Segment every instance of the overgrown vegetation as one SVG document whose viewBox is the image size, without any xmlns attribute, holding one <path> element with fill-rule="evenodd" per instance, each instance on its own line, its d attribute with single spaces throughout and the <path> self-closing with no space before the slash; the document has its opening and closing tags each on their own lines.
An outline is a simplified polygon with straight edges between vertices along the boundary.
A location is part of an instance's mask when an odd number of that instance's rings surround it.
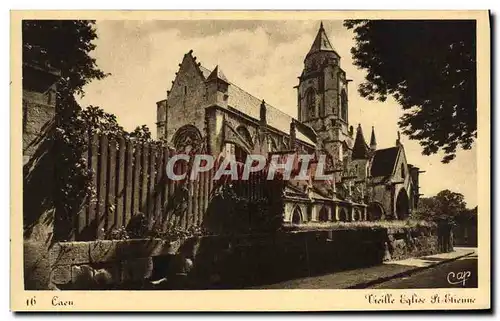
<svg viewBox="0 0 500 321">
<path fill-rule="evenodd" d="M 283 227 L 284 230 L 289 231 L 298 231 L 331 230 L 352 230 L 376 228 L 407 228 L 430 227 L 434 227 L 435 223 L 429 221 L 412 219 L 410 220 L 374 221 L 366 221 L 344 222 L 310 222 L 298 225 L 288 224 Z"/>
<path fill-rule="evenodd" d="M 105 239 L 118 240 L 156 238 L 171 241 L 182 239 L 186 239 L 190 237 L 200 236 L 209 234 L 203 228 L 197 225 L 194 225 L 187 228 L 181 228 L 177 226 L 172 222 L 165 225 L 149 219 L 144 213 L 138 213 L 132 217 L 128 225 L 110 230 L 106 235 Z"/>
</svg>

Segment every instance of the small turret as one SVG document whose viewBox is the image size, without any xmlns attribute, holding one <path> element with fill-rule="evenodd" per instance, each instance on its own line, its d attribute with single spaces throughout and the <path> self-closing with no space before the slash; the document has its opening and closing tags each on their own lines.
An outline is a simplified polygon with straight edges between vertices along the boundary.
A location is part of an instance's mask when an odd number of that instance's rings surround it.
<svg viewBox="0 0 500 321">
<path fill-rule="evenodd" d="M 228 90 L 229 82 L 218 65 L 214 69 L 206 79 L 207 97 L 207 105 L 217 105 L 221 107 L 227 107 L 228 99 Z"/>
<path fill-rule="evenodd" d="M 352 159 L 368 159 L 369 157 L 369 149 L 364 138 L 361 126 L 359 123 L 358 126 L 354 145 L 352 151 Z"/>
</svg>

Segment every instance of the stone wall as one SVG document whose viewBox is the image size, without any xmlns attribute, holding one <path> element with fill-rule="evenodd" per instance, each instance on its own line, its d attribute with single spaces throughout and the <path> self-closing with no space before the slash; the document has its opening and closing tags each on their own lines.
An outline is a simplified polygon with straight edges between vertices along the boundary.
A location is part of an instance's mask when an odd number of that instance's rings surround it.
<svg viewBox="0 0 500 321">
<path fill-rule="evenodd" d="M 437 253 L 437 237 L 435 228 L 420 227 L 395 229 L 377 228 L 365 228 L 251 235 L 206 236 L 199 238 L 190 238 L 183 241 L 169 242 L 157 239 L 141 240 L 76 242 L 57 243 L 50 252 L 51 282 L 57 287 L 63 289 L 154 289 L 149 280 L 166 279 L 165 283 L 156 286 L 161 289 L 180 289 L 240 288 L 255 285 L 272 283 L 288 279 L 380 264 L 385 260 L 392 260 Z"/>
<path fill-rule="evenodd" d="M 46 289 L 49 283 L 49 273 L 48 248 L 52 241 L 54 221 L 53 188 L 54 181 L 54 155 L 52 139 L 54 128 L 54 121 L 56 105 L 56 88 L 55 84 L 59 76 L 58 72 L 49 68 L 24 64 L 23 69 L 23 95 L 22 99 L 23 115 L 23 193 L 24 279 L 26 289 Z"/>
<path fill-rule="evenodd" d="M 191 52 L 185 55 L 175 79 L 169 92 L 166 103 L 166 129 L 163 130 L 168 141 L 171 141 L 178 129 L 185 125 L 193 125 L 203 132 L 205 117 L 204 103 L 205 101 L 205 84 L 203 76 L 196 65 L 197 63 Z"/>
<path fill-rule="evenodd" d="M 267 235 L 226 238 L 221 237 L 203 239 L 199 247 L 190 276 L 193 288 L 236 288 L 273 283 L 294 278 L 330 273 L 341 270 L 377 265 L 388 260 L 395 260 L 438 253 L 438 248 L 436 231 L 430 228 L 400 229 L 359 229 L 312 231 Z"/>
</svg>

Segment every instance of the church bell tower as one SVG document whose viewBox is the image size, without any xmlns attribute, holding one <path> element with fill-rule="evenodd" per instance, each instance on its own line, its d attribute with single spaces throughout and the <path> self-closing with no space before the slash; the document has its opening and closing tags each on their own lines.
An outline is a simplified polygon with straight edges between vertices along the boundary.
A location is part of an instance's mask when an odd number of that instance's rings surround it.
<svg viewBox="0 0 500 321">
<path fill-rule="evenodd" d="M 326 33 L 322 22 L 317 34 L 309 51 L 304 60 L 304 69 L 299 77 L 298 94 L 298 120 L 316 130 L 318 137 L 319 148 L 329 153 L 338 165 L 340 160 L 345 162 L 350 155 L 353 142 L 353 130 L 348 123 L 348 81 L 345 72 L 340 65 L 341 58 L 332 45 Z"/>
</svg>

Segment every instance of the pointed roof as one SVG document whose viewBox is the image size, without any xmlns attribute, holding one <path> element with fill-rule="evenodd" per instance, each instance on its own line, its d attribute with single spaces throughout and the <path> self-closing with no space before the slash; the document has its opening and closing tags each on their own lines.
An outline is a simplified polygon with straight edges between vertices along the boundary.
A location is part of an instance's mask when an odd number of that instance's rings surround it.
<svg viewBox="0 0 500 321">
<path fill-rule="evenodd" d="M 370 146 L 376 146 L 377 144 L 374 130 L 374 126 L 372 126 L 372 129 L 370 142 Z"/>
<path fill-rule="evenodd" d="M 352 159 L 368 159 L 369 157 L 369 148 L 367 145 L 363 135 L 362 129 L 360 124 L 358 124 L 357 132 L 354 145 L 352 151 Z"/>
<path fill-rule="evenodd" d="M 384 176 L 388 176 L 392 174 L 397 163 L 397 160 L 400 149 L 400 146 L 383 149 L 375 151 L 375 152 L 371 167 L 371 175 L 374 177 Z"/>
<path fill-rule="evenodd" d="M 223 82 L 229 83 L 229 82 L 224 74 L 218 65 L 217 65 L 210 74 L 207 78 L 207 80 L 219 79 L 225 81 Z"/>
<path fill-rule="evenodd" d="M 325 30 L 323 26 L 323 22 L 321 22 L 320 27 L 317 34 L 315 39 L 307 55 L 318 52 L 323 51 L 327 51 L 336 52 L 332 46 L 326 34 Z"/>
</svg>

